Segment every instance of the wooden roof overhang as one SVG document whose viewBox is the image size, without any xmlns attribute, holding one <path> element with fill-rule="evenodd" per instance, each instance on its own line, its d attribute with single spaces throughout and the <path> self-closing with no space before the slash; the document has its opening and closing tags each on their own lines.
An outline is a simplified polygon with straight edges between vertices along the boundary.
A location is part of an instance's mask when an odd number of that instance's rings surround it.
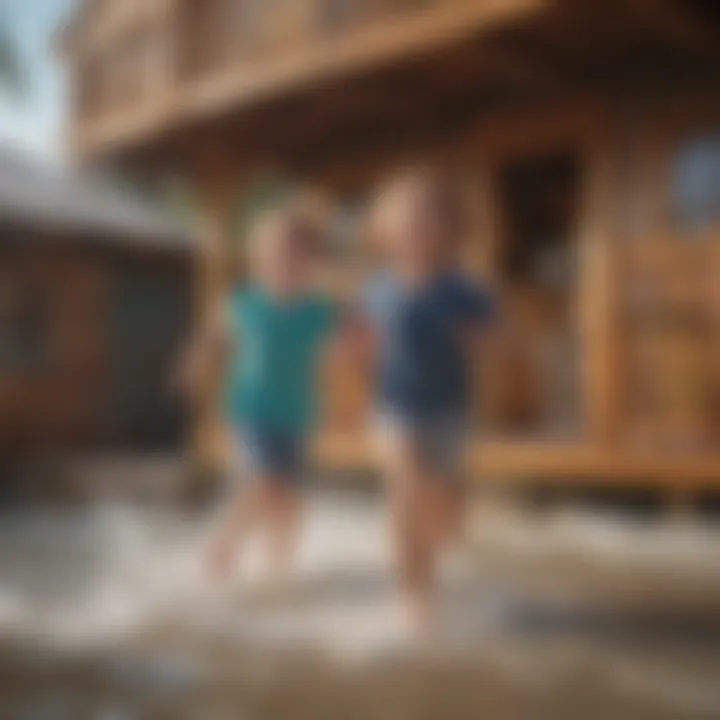
<svg viewBox="0 0 720 720">
<path fill-rule="evenodd" d="M 173 172 L 191 170 L 199 154 L 211 153 L 227 162 L 251 166 L 276 163 L 301 172 L 344 161 L 412 151 L 432 139 L 458 132 L 492 109 L 543 102 L 593 90 L 663 86 L 669 83 L 712 83 L 720 72 L 720 16 L 715 5 L 699 0 L 489 0 L 458 4 L 458 10 L 424 15 L 334 42 L 325 42 L 302 53 L 267 59 L 249 68 L 245 64 L 179 84 L 175 92 L 146 110 L 130 107 L 126 113 L 83 128 L 75 144 L 81 157 L 114 161 Z"/>
</svg>

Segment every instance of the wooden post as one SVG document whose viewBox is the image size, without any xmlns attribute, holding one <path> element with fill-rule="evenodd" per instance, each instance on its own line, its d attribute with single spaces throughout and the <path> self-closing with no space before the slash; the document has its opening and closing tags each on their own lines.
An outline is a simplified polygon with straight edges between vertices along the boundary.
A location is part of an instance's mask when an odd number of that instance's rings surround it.
<svg viewBox="0 0 720 720">
<path fill-rule="evenodd" d="M 494 290 L 498 291 L 500 246 L 503 231 L 502 220 L 492 176 L 493 168 L 486 158 L 482 158 L 476 163 L 472 194 L 472 229 L 468 251 L 467 265 L 472 275 L 492 285 Z M 502 352 L 499 348 L 499 342 L 495 341 L 490 346 L 491 352 L 483 353 L 483 361 L 475 370 L 475 405 L 472 409 L 482 428 L 494 430 L 500 413 L 503 399 L 503 391 Z"/>
<path fill-rule="evenodd" d="M 204 327 L 216 317 L 226 296 L 232 274 L 232 214 L 238 186 L 238 172 L 218 163 L 204 163 L 195 177 L 195 186 L 199 207 L 199 229 L 200 241 L 196 256 L 197 288 L 196 309 L 196 331 L 201 334 Z M 210 468 L 220 467 L 226 457 L 226 435 L 221 413 L 220 400 L 224 361 L 218 356 L 212 362 L 205 377 L 201 378 L 199 396 L 195 409 L 192 436 L 192 446 L 196 461 L 203 467 Z"/>
<path fill-rule="evenodd" d="M 582 383 L 585 406 L 585 422 L 588 438 L 592 443 L 605 444 L 612 442 L 618 434 L 620 417 L 620 391 L 618 369 L 619 338 L 617 294 L 621 280 L 617 275 L 616 242 L 613 221 L 615 207 L 612 202 L 613 174 L 613 160 L 612 143 L 599 142 L 587 156 L 588 181 L 585 208 L 585 224 L 581 231 L 579 252 L 580 270 L 579 299 L 580 337 L 582 345 Z"/>
</svg>

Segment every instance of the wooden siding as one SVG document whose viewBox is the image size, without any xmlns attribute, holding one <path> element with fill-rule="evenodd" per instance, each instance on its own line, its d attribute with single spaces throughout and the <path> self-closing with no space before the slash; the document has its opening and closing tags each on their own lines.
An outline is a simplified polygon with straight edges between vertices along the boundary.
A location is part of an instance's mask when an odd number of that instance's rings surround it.
<svg viewBox="0 0 720 720">
<path fill-rule="evenodd" d="M 178 351 L 189 322 L 189 307 L 181 298 L 191 294 L 190 267 L 186 259 L 156 257 L 139 253 L 119 254 L 80 247 L 50 247 L 29 243 L 21 247 L 3 247 L 0 256 L 0 282 L 16 296 L 33 297 L 42 316 L 43 347 L 37 358 L 0 367 L 0 456 L 23 460 L 44 453 L 57 453 L 106 447 L 141 447 L 143 428 L 127 414 L 121 416 L 117 402 L 118 391 L 138 395 L 134 404 L 150 402 L 147 421 L 162 414 L 171 436 L 179 441 L 181 409 L 163 411 L 161 406 L 170 408 L 167 392 L 172 356 Z M 162 322 L 155 335 L 163 339 L 163 358 L 147 357 L 155 346 L 131 326 L 123 336 L 114 327 L 113 304 L 120 299 L 126 308 L 131 299 L 125 296 L 117 298 L 118 267 L 126 267 L 125 278 L 130 278 L 134 272 L 143 277 L 169 278 L 179 292 L 170 294 L 171 316 L 156 317 L 158 308 L 147 308 L 147 322 Z M 146 367 L 117 369 L 117 339 L 130 345 L 124 349 L 131 357 L 150 364 L 151 379 Z M 137 382 L 119 386 L 128 373 L 138 374 Z M 133 407 L 133 397 L 125 397 L 123 408 Z"/>
<path fill-rule="evenodd" d="M 0 370 L 0 436 L 4 452 L 21 453 L 39 449 L 53 450 L 90 439 L 99 417 L 105 366 L 102 320 L 105 306 L 103 277 L 94 262 L 80 255 L 52 250 L 40 253 L 28 250 L 2 251 L 2 273 L 19 293 L 30 293 L 39 300 L 46 335 L 45 350 L 36 365 Z"/>
</svg>

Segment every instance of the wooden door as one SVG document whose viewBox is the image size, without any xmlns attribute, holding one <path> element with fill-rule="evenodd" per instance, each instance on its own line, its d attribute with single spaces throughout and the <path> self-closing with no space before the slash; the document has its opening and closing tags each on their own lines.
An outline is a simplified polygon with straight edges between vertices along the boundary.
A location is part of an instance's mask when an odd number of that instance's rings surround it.
<svg viewBox="0 0 720 720">
<path fill-rule="evenodd" d="M 642 156 L 644 171 L 641 178 L 650 212 L 638 236 L 628 243 L 624 258 L 624 283 L 623 304 L 626 342 L 625 365 L 628 411 L 625 437 L 632 446 L 687 457 L 720 452 L 720 296 L 718 280 L 720 276 L 720 103 L 707 97 L 655 109 L 644 117 Z"/>
<path fill-rule="evenodd" d="M 498 297 L 501 316 L 498 345 L 493 364 L 483 372 L 481 402 L 485 432 L 508 439 L 561 441 L 602 440 L 612 420 L 608 397 L 612 392 L 609 299 L 613 291 L 605 263 L 612 239 L 604 219 L 611 214 L 599 207 L 605 202 L 603 182 L 603 111 L 597 105 L 556 108 L 488 122 L 478 130 L 475 147 L 482 211 L 475 241 L 483 250 L 476 253 L 478 270 L 489 276 Z"/>
</svg>

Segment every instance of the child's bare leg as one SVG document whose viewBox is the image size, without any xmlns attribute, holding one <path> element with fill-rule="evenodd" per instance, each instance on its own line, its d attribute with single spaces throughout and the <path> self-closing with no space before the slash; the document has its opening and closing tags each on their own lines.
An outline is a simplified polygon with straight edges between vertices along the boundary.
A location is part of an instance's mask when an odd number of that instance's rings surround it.
<svg viewBox="0 0 720 720">
<path fill-rule="evenodd" d="M 422 526 L 427 532 L 426 540 L 432 548 L 434 553 L 438 552 L 442 547 L 456 539 L 461 531 L 463 512 L 462 491 L 453 484 L 453 480 L 443 477 L 434 477 L 423 484 L 419 491 L 421 497 L 420 501 L 424 518 Z"/>
<path fill-rule="evenodd" d="M 300 500 L 297 490 L 285 481 L 276 479 L 267 483 L 268 493 L 267 515 L 268 521 L 268 536 L 269 566 L 271 575 L 274 582 L 281 583 L 288 577 L 295 555 L 298 543 L 298 534 L 300 519 Z"/>
<path fill-rule="evenodd" d="M 208 558 L 208 571 L 215 579 L 220 579 L 228 575 L 240 544 L 254 528 L 262 518 L 267 502 L 262 484 L 253 482 L 250 486 L 239 491 L 221 521 L 216 535 L 211 543 Z"/>
<path fill-rule="evenodd" d="M 385 458 L 388 482 L 391 518 L 401 592 L 408 617 L 416 632 L 424 632 L 431 622 L 433 613 L 433 559 L 427 531 L 424 525 L 426 521 L 421 490 L 426 481 L 418 455 L 412 443 L 402 438 L 386 438 L 385 443 Z"/>
</svg>

